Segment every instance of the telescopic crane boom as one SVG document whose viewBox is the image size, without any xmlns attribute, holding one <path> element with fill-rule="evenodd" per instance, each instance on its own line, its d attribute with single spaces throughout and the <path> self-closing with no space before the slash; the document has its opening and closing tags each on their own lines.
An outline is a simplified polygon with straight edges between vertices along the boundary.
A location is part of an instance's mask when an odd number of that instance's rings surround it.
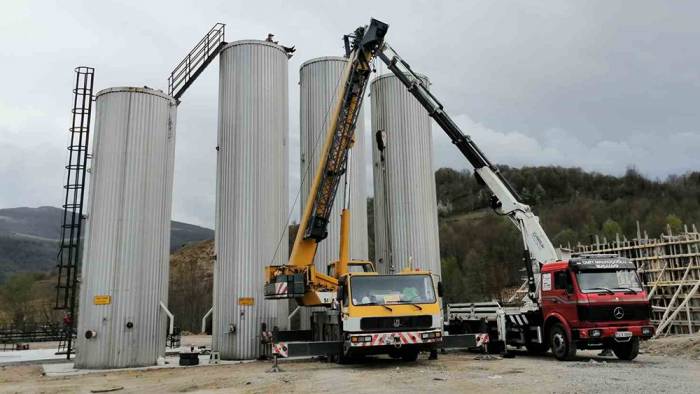
<svg viewBox="0 0 700 394">
<path fill-rule="evenodd" d="M 539 222 L 539 218 L 534 214 L 529 206 L 521 201 L 517 193 L 469 136 L 464 134 L 457 125 L 444 110 L 443 106 L 437 98 L 429 91 L 421 79 L 413 72 L 411 68 L 385 41 L 376 54 L 405 86 L 410 93 L 417 99 L 470 163 L 474 168 L 476 178 L 481 183 L 486 185 L 492 193 L 491 206 L 497 214 L 507 216 L 518 229 L 522 236 L 524 247 L 524 258 L 528 275 L 528 287 L 530 298 L 536 301 L 537 285 L 534 274 L 539 272 L 539 266 L 544 263 L 558 260 L 557 252 Z"/>
<path fill-rule="evenodd" d="M 348 254 L 348 232 L 349 212 L 344 208 L 341 220 L 341 256 L 333 271 L 333 277 L 316 271 L 313 262 L 318 243 L 327 237 L 327 229 L 333 205 L 341 178 L 347 171 L 348 154 L 353 142 L 355 126 L 365 92 L 372 71 L 371 64 L 389 26 L 373 19 L 369 26 L 357 28 L 353 36 L 345 38 L 348 61 L 340 80 L 340 85 L 332 111 L 329 115 L 325 142 L 320 155 L 320 161 L 311 185 L 309 198 L 306 202 L 288 264 L 283 266 L 267 266 L 266 298 L 296 298 L 300 305 L 327 305 L 333 302 L 335 292 L 338 286 L 338 279 L 348 272 L 349 259 Z M 359 261 L 360 265 L 369 263 Z"/>
</svg>

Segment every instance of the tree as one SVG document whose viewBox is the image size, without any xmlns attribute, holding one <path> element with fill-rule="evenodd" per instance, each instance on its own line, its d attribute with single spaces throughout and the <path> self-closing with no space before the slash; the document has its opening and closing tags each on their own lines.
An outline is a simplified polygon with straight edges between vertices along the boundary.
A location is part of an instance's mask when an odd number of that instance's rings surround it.
<svg viewBox="0 0 700 394">
<path fill-rule="evenodd" d="M 611 219 L 607 219 L 603 224 L 602 228 L 602 232 L 605 237 L 609 240 L 614 240 L 617 234 L 621 234 L 622 230 L 619 224 L 615 221 Z"/>
<path fill-rule="evenodd" d="M 32 273 L 20 273 L 12 276 L 0 290 L 0 296 L 3 302 L 4 308 L 10 316 L 11 322 L 15 325 L 21 325 L 31 319 L 31 309 L 32 289 L 37 279 L 38 274 Z"/>
<path fill-rule="evenodd" d="M 674 214 L 669 214 L 666 218 L 666 224 L 670 227 L 672 232 L 674 233 L 678 233 L 682 231 L 683 223 L 681 219 L 679 217 Z"/>
<path fill-rule="evenodd" d="M 555 247 L 569 247 L 569 246 L 573 247 L 577 244 L 578 240 L 578 235 L 575 231 L 570 228 L 566 228 L 561 231 L 555 235 L 552 241 Z"/>
</svg>

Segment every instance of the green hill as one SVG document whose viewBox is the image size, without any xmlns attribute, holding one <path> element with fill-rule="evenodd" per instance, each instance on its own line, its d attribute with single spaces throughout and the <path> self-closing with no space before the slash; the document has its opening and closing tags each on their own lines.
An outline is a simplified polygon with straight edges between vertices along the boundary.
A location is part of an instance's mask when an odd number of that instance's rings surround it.
<svg viewBox="0 0 700 394">
<path fill-rule="evenodd" d="M 60 229 L 63 219 L 63 209 L 45 206 L 36 208 L 22 207 L 18 208 L 0 209 L 0 284 L 4 283 L 12 275 L 19 272 L 50 272 L 55 268 L 60 236 Z M 171 225 L 171 253 L 190 243 L 214 238 L 213 230 L 189 224 L 173 221 Z"/>
<path fill-rule="evenodd" d="M 622 177 L 591 173 L 575 168 L 545 167 L 526 167 L 519 169 L 500 167 L 502 173 L 520 195 L 523 201 L 531 205 L 540 218 L 544 228 L 556 246 L 565 246 L 593 242 L 596 235 L 613 239 L 617 233 L 628 238 L 636 236 L 637 225 L 651 236 L 657 236 L 669 226 L 676 232 L 681 231 L 684 224 L 700 223 L 700 171 L 678 176 L 672 176 L 665 180 L 649 180 L 631 169 Z M 477 300 L 495 298 L 505 286 L 519 285 L 522 274 L 522 244 L 519 234 L 507 218 L 496 216 L 489 208 L 489 191 L 478 184 L 472 173 L 443 168 L 436 172 L 436 187 L 439 206 L 441 255 L 448 300 Z"/>
</svg>

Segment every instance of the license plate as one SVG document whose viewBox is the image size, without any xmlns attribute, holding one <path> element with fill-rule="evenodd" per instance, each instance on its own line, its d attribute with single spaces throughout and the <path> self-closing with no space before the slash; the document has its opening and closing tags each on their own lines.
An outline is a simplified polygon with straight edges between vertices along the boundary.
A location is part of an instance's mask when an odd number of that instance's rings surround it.
<svg viewBox="0 0 700 394">
<path fill-rule="evenodd" d="M 618 338 L 627 338 L 632 337 L 632 332 L 628 331 L 619 331 L 615 333 L 615 337 Z"/>
</svg>

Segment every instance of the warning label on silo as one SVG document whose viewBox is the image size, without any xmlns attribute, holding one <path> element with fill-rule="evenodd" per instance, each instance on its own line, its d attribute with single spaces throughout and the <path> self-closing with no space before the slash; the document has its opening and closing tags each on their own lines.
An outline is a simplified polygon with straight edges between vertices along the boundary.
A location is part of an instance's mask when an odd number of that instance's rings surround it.
<svg viewBox="0 0 700 394">
<path fill-rule="evenodd" d="M 94 304 L 97 305 L 107 305 L 111 304 L 111 296 L 109 295 L 98 295 L 94 296 Z"/>
</svg>

